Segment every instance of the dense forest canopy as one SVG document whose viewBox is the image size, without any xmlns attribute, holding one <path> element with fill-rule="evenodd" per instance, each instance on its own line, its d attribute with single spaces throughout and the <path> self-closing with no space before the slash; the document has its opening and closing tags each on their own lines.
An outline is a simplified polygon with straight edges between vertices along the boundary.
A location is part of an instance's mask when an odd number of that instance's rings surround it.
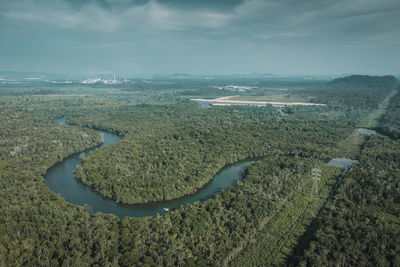
<svg viewBox="0 0 400 267">
<path fill-rule="evenodd" d="M 366 143 L 359 161 L 345 178 L 337 194 L 317 220 L 311 242 L 302 256 L 297 258 L 303 263 L 312 266 L 330 266 L 338 264 L 358 265 L 395 266 L 400 265 L 400 244 L 397 237 L 400 233 L 400 199 L 399 194 L 400 186 L 399 182 L 400 174 L 400 143 L 387 137 L 374 136 Z"/>
<path fill-rule="evenodd" d="M 362 112 L 343 113 L 333 109 L 322 107 L 308 111 L 299 107 L 293 116 L 282 118 L 274 107 L 255 107 L 235 106 L 222 108 L 202 109 L 192 102 L 181 102 L 171 105 L 137 107 L 108 111 L 106 107 L 102 107 L 102 116 L 97 112 L 81 114 L 75 112 L 69 121 L 82 125 L 95 125 L 102 128 L 124 133 L 124 140 L 119 143 L 93 153 L 77 171 L 77 177 L 106 196 L 125 203 L 151 202 L 176 198 L 193 192 L 205 185 L 225 165 L 248 158 L 257 158 L 269 155 L 278 155 L 285 154 L 324 158 L 332 157 L 337 143 L 352 131 L 355 126 L 355 118 Z M 330 116 L 337 116 L 338 120 L 331 120 Z"/>
<path fill-rule="evenodd" d="M 325 166 L 326 161 L 335 157 L 358 126 L 398 85 L 392 77 L 374 77 L 356 76 L 333 81 L 329 84 L 275 85 L 280 98 L 282 90 L 293 98 L 300 97 L 329 105 L 309 107 L 292 107 L 288 116 L 282 116 L 273 106 L 259 107 L 239 106 L 203 108 L 187 100 L 189 91 L 210 98 L 233 92 L 208 87 L 204 92 L 193 87 L 156 86 L 144 85 L 145 90 L 135 87 L 96 87 L 72 86 L 58 87 L 59 95 L 35 95 L 37 88 L 0 88 L 0 144 L 0 265 L 15 266 L 99 265 L 104 266 L 211 266 L 232 265 L 252 266 L 293 264 L 326 265 L 355 264 L 395 266 L 399 264 L 399 172 L 400 146 L 398 137 L 399 121 L 399 92 L 393 96 L 379 121 L 378 130 L 387 136 L 364 137 L 358 161 L 343 178 L 337 190 L 333 189 L 342 168 Z M 46 170 L 72 153 L 82 151 L 101 142 L 101 136 L 84 125 L 111 131 L 123 136 L 122 142 L 94 151 L 78 170 L 77 175 L 83 182 L 106 196 L 125 203 L 153 201 L 172 198 L 193 192 L 210 180 L 225 164 L 249 157 L 258 157 L 259 161 L 247 167 L 244 179 L 236 185 L 210 199 L 185 206 L 158 216 L 120 219 L 113 214 L 90 213 L 90 207 L 72 205 L 46 187 L 43 180 Z M 274 96 L 272 86 L 266 86 L 264 81 L 251 81 L 259 87 L 242 95 Z M 322 171 L 317 194 L 312 194 L 311 171 L 314 167 Z M 52 119 L 63 116 L 76 126 L 69 127 L 53 123 Z M 332 191 L 334 196 L 323 204 Z"/>
</svg>

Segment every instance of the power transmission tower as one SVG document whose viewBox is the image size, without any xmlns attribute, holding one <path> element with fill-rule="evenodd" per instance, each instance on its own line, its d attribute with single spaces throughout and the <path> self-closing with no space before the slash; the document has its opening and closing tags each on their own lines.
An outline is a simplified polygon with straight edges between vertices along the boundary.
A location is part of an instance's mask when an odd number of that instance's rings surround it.
<svg viewBox="0 0 400 267">
<path fill-rule="evenodd" d="M 313 181 L 313 184 L 310 195 L 311 196 L 316 195 L 314 196 L 318 195 L 318 181 L 320 180 L 321 174 L 321 170 L 318 168 L 313 168 L 311 177 Z"/>
</svg>

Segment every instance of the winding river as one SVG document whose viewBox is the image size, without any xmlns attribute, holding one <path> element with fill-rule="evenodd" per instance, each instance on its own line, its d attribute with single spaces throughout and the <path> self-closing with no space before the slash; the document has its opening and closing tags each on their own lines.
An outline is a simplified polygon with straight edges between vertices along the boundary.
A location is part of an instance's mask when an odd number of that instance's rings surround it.
<svg viewBox="0 0 400 267">
<path fill-rule="evenodd" d="M 218 173 L 211 182 L 201 189 L 194 193 L 174 200 L 153 203 L 128 205 L 116 203 L 114 200 L 106 198 L 91 189 L 77 180 L 74 175 L 76 169 L 82 162 L 81 152 L 71 155 L 50 168 L 45 175 L 45 183 L 49 189 L 61 195 L 67 202 L 78 205 L 83 205 L 88 204 L 91 208 L 92 212 L 98 212 L 111 213 L 121 218 L 128 217 L 143 217 L 166 213 L 166 209 L 172 210 L 193 202 L 205 200 L 212 197 L 217 193 L 222 191 L 234 185 L 243 178 L 245 167 L 255 160 L 249 160 L 240 162 L 227 166 Z M 84 151 L 86 157 L 91 152 L 95 150 L 120 141 L 121 137 L 105 131 L 97 130 L 102 135 L 104 140 L 102 144 Z M 64 117 L 53 120 L 56 123 L 69 126 Z"/>
</svg>

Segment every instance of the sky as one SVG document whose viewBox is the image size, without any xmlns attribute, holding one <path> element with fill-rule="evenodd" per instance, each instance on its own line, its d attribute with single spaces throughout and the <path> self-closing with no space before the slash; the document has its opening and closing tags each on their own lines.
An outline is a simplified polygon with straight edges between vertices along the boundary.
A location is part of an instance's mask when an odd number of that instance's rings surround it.
<svg viewBox="0 0 400 267">
<path fill-rule="evenodd" d="M 71 74 L 94 75 L 98 73 L 116 73 L 124 76 L 146 74 L 190 73 L 195 74 L 245 74 L 249 73 L 300 74 L 328 74 L 337 75 L 349 73 L 370 74 L 400 74 L 400 4 L 399 0 L 238 0 L 20 0 L 0 0 L 0 70 L 27 71 L 38 71 Z"/>
</svg>

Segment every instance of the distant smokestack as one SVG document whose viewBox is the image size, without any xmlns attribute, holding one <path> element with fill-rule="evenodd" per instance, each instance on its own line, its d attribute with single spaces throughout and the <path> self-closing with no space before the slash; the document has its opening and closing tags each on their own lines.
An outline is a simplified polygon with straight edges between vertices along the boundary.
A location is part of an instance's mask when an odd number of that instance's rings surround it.
<svg viewBox="0 0 400 267">
<path fill-rule="evenodd" d="M 114 72 L 114 83 L 116 80 L 116 76 Z"/>
</svg>

